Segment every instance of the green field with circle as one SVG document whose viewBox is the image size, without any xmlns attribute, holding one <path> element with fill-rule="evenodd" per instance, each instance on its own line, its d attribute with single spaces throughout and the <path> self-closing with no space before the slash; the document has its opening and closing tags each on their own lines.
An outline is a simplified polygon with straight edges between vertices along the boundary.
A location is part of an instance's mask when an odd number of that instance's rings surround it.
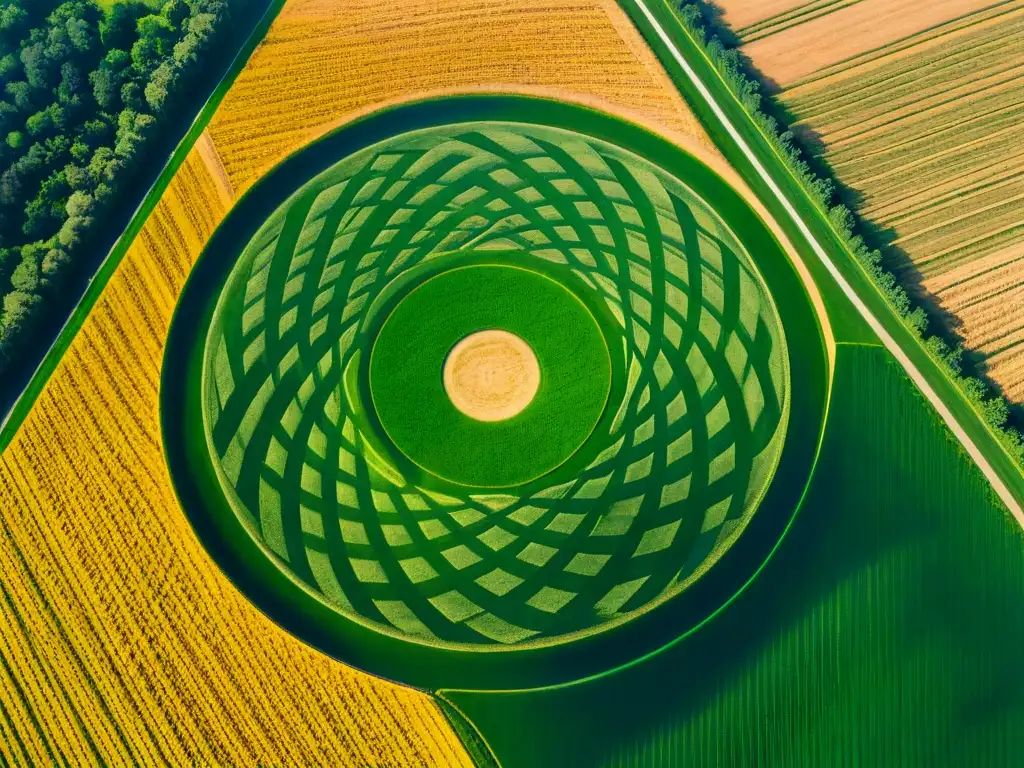
<svg viewBox="0 0 1024 768">
<path fill-rule="evenodd" d="M 599 325 L 585 305 L 569 290 L 545 275 L 518 267 L 485 263 L 448 270 L 418 285 L 389 315 L 373 344 L 370 368 L 370 387 L 373 406 L 387 436 L 411 462 L 437 477 L 476 488 L 518 486 L 532 481 L 565 462 L 589 437 L 605 408 L 611 383 L 611 359 Z M 479 422 L 457 410 L 445 390 L 441 376 L 447 354 L 458 341 L 472 333 L 489 329 L 507 330 L 524 340 L 538 357 L 541 385 L 527 408 L 512 418 L 498 422 Z"/>
<path fill-rule="evenodd" d="M 529 651 L 543 668 L 538 651 L 623 636 L 616 628 L 647 626 L 655 607 L 692 590 L 735 545 L 772 488 L 770 510 L 759 528 L 771 532 L 795 507 L 803 458 L 784 461 L 785 486 L 772 483 L 783 457 L 795 383 L 782 317 L 807 310 L 802 302 L 779 311 L 746 241 L 764 248 L 774 270 L 781 253 L 769 234 L 739 235 L 696 188 L 718 195 L 717 178 L 679 150 L 666 151 L 684 178 L 630 150 L 631 142 L 663 151 L 649 136 L 578 108 L 542 103 L 560 118 L 558 126 L 494 119 L 447 122 L 425 105 L 404 134 L 381 117 L 361 139 L 359 125 L 285 163 L 290 179 L 305 176 L 290 195 L 269 182 L 246 199 L 211 244 L 190 282 L 168 346 L 190 349 L 181 390 L 175 373 L 167 373 L 165 428 L 172 444 L 188 445 L 185 475 L 171 449 L 172 476 L 204 540 L 255 601 L 272 601 L 272 615 L 354 663 L 391 653 L 403 679 L 445 670 L 497 668 L 477 651 Z M 466 417 L 447 399 L 441 376 L 446 355 L 461 338 L 483 329 L 506 330 L 525 341 L 541 366 L 540 386 L 530 404 L 510 419 L 484 422 Z M 687 609 L 707 614 L 702 602 L 749 567 L 732 565 Z M 615 130 L 591 135 L 564 127 L 576 114 Z M 489 112 L 499 99 L 486 97 L 449 102 L 458 110 Z M 729 201 L 727 216 L 744 220 L 746 208 Z M 770 547 L 776 532 L 753 547 Z M 814 422 L 800 411 L 801 429 Z"/>
</svg>

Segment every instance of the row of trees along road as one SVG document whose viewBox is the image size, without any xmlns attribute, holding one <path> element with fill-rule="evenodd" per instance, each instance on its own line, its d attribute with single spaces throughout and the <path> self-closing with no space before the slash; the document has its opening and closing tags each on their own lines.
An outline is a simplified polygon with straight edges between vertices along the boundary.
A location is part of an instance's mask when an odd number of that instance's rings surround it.
<svg viewBox="0 0 1024 768">
<path fill-rule="evenodd" d="M 116 206 L 128 204 L 124 193 L 141 163 L 157 161 L 146 153 L 159 134 L 166 114 L 188 91 L 217 35 L 226 30 L 232 6 L 241 6 L 246 0 L 147 0 L 143 2 L 72 0 L 63 3 L 52 0 L 0 0 L 0 380 L 18 361 L 18 355 L 43 322 L 68 315 L 71 299 L 62 294 L 62 286 L 103 238 L 106 215 Z"/>
</svg>

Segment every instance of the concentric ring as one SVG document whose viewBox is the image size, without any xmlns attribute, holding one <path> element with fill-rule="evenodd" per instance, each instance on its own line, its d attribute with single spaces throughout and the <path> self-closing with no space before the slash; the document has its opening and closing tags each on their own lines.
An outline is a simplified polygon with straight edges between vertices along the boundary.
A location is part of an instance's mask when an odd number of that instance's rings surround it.
<svg viewBox="0 0 1024 768">
<path fill-rule="evenodd" d="M 540 386 L 541 378 L 540 366 L 533 350 L 525 340 L 506 330 L 489 328 L 472 332 L 458 340 L 446 355 L 442 368 L 442 378 L 445 392 L 453 405 L 458 411 L 475 420 L 488 422 L 503 421 L 516 416 L 531 404 Z"/>
<path fill-rule="evenodd" d="M 205 317 L 190 325 L 192 371 L 201 377 L 184 410 L 193 453 L 198 415 L 206 454 L 184 459 L 197 469 L 196 490 L 208 509 L 226 508 L 251 540 L 247 578 L 273 581 L 274 570 L 315 600 L 302 609 L 317 615 L 319 644 L 364 630 L 433 653 L 520 649 L 532 652 L 596 640 L 629 623 L 642 627 L 655 607 L 686 592 L 731 550 L 763 501 L 783 457 L 793 395 L 786 325 L 747 243 L 776 248 L 770 237 L 739 237 L 719 211 L 737 220 L 751 221 L 733 197 L 713 208 L 697 190 L 715 191 L 715 178 L 676 150 L 654 149 L 692 171 L 686 181 L 631 150 L 557 125 L 512 123 L 484 107 L 472 118 L 444 126 L 422 112 L 407 132 L 386 138 L 375 121 L 372 142 L 348 136 L 340 160 L 322 166 L 253 233 L 249 227 L 229 274 L 204 287 Z M 408 457 L 384 427 L 373 386 L 372 350 L 395 307 L 439 276 L 489 261 L 533 273 L 566 287 L 593 315 L 611 357 L 607 398 L 586 440 L 559 464 L 519 483 L 456 482 Z M 230 519 L 212 512 L 221 541 L 238 553 L 248 546 L 229 533 Z M 650 149 L 652 137 L 623 129 L 617 138 Z M 552 104 L 551 114 L 575 111 L 602 125 L 592 113 Z M 541 315 L 544 307 L 524 293 L 529 315 Z M 558 444 L 562 434 L 550 429 L 538 445 Z M 543 383 L 525 415 L 542 403 Z M 442 344 L 441 359 L 462 332 Z M 254 551 L 262 551 L 263 564 L 253 570 Z M 406 418 L 415 426 L 420 415 L 411 407 Z M 441 304 L 423 322 L 446 312 Z M 328 620 L 325 609 L 350 624 Z"/>
<path fill-rule="evenodd" d="M 530 259 L 523 253 L 510 253 L 508 263 L 494 263 L 493 253 L 485 262 L 456 267 L 421 282 L 397 304 L 373 339 L 369 385 L 376 417 L 393 445 L 417 468 L 405 468 L 404 474 L 419 484 L 440 480 L 471 488 L 511 491 L 543 476 L 567 461 L 589 438 L 607 405 L 611 382 L 611 357 L 599 325 L 585 304 L 565 285 L 525 266 Z M 502 329 L 525 341 L 539 361 L 539 388 L 529 407 L 513 418 L 485 421 L 470 418 L 456 408 L 444 386 L 443 370 L 454 342 L 483 329 Z"/>
</svg>

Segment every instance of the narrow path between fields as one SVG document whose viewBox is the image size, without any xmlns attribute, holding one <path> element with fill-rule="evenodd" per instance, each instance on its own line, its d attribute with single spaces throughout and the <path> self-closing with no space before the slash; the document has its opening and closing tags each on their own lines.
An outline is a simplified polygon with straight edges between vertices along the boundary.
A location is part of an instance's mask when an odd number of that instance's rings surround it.
<svg viewBox="0 0 1024 768">
<path fill-rule="evenodd" d="M 786 211 L 817 256 L 846 296 L 929 401 L 981 471 L 1022 528 L 1024 528 L 1024 511 L 984 455 L 904 351 L 867 307 L 843 276 L 797 212 L 724 112 L 704 83 L 690 66 L 643 0 L 632 0 L 643 14 L 671 55 L 706 102 L 732 139 Z"/>
</svg>

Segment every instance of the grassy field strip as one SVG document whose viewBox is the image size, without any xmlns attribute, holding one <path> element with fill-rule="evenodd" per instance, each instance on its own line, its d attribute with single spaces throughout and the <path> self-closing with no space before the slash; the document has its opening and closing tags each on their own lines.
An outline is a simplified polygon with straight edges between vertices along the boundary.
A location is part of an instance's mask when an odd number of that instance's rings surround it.
<svg viewBox="0 0 1024 768">
<path fill-rule="evenodd" d="M 904 239 L 936 227 L 949 226 L 949 211 L 962 214 L 972 210 L 965 203 L 977 204 L 979 210 L 989 205 L 1007 201 L 1020 192 L 1021 174 L 1016 170 L 1007 171 L 996 157 L 990 157 L 988 165 L 979 169 L 972 167 L 969 161 L 951 162 L 951 171 L 958 176 L 943 186 L 942 179 L 935 179 L 931 199 L 928 191 L 920 189 L 918 185 L 902 185 L 895 179 L 891 180 L 892 185 L 897 187 L 895 199 L 879 199 L 870 209 L 876 222 L 892 230 L 891 237 Z M 909 169 L 929 180 L 936 174 L 932 162 Z M 1007 164 L 1024 161 L 1024 153 L 1013 153 L 1007 142 L 1000 142 L 1007 150 L 1004 156 Z M 996 229 L 998 222 L 972 222 L 967 219 L 959 219 L 983 232 Z M 937 255 L 935 248 L 922 249 L 914 264 L 918 266 Z M 957 243 L 962 247 L 970 237 L 960 237 Z"/>
<path fill-rule="evenodd" d="M 934 205 L 941 209 L 951 208 L 955 210 L 955 206 L 960 196 L 957 185 L 964 185 L 964 197 L 970 198 L 993 189 L 1003 189 L 1014 184 L 1014 173 L 1000 174 L 997 164 L 993 164 L 979 171 L 969 173 L 954 180 L 947 190 L 934 199 Z M 874 212 L 878 219 L 895 228 L 895 232 L 898 237 L 900 226 L 921 219 L 927 221 L 930 216 L 929 201 L 923 199 L 921 193 L 915 193 L 909 196 Z M 1009 160 L 1014 161 L 1014 156 L 1010 155 Z M 902 211 L 895 206 L 902 205 Z"/>
<path fill-rule="evenodd" d="M 944 146 L 942 142 L 934 142 L 934 155 L 926 155 L 923 145 L 918 152 L 904 151 L 904 164 L 895 158 L 887 158 L 864 170 L 864 182 L 855 182 L 863 189 L 865 213 L 871 216 L 871 220 L 885 223 L 903 213 L 913 213 L 941 203 L 946 199 L 970 192 L 973 188 L 987 186 L 1019 175 L 1018 168 L 1024 153 L 1017 150 L 1013 127 L 994 135 L 972 140 L 968 157 L 961 153 L 960 148 Z M 854 171 L 858 165 L 854 162 L 838 164 Z M 993 179 L 992 174 L 1000 174 L 999 178 Z M 948 173 L 941 174 L 944 166 Z"/>
<path fill-rule="evenodd" d="M 842 108 L 844 120 L 829 120 L 826 116 L 815 123 L 816 130 L 828 135 L 834 145 L 839 147 L 886 133 L 894 126 L 899 125 L 905 132 L 908 127 L 900 123 L 922 112 L 944 114 L 963 97 L 985 95 L 985 111 L 997 111 L 1017 102 L 1014 93 L 1008 88 L 1021 73 L 1022 67 L 1014 66 L 980 76 L 974 71 L 967 72 L 956 81 L 949 78 L 930 81 L 924 78 L 912 86 L 915 90 L 914 97 L 898 98 L 899 90 L 880 92 L 872 105 L 868 99 Z M 999 98 L 995 104 L 989 104 L 988 99 Z M 980 64 L 984 59 L 976 59 L 971 63 Z M 809 124 L 806 119 L 796 126 Z M 934 90 L 925 90 L 930 85 Z"/>
<path fill-rule="evenodd" d="M 876 205 L 868 201 L 863 210 L 873 218 L 886 215 L 898 218 L 902 208 L 910 207 L 903 213 L 913 213 L 926 210 L 933 203 L 941 203 L 957 196 L 962 186 L 970 189 L 1012 178 L 1016 173 L 1014 167 L 1024 154 L 1016 149 L 1015 142 L 1018 117 L 1012 114 L 1007 121 L 1009 125 L 991 134 L 972 139 L 968 131 L 966 148 L 981 162 L 966 165 L 959 163 L 951 175 L 936 181 L 934 197 L 929 197 L 930 190 L 902 184 L 898 191 Z M 930 158 L 923 153 L 909 162 L 909 166 L 916 169 L 927 168 L 934 157 L 953 162 L 958 151 L 957 138 L 952 135 L 952 129 L 942 129 L 949 136 L 940 141 L 934 133 L 904 144 L 904 151 L 909 154 L 909 144 L 922 144 L 928 141 L 934 148 L 934 156 Z M 889 184 L 894 184 L 899 180 L 893 179 L 892 160 L 880 160 L 877 166 L 869 166 L 864 181 L 869 182 L 886 179 Z M 854 170 L 856 165 L 852 163 L 848 166 Z"/>
<path fill-rule="evenodd" d="M 823 121 L 815 124 L 839 146 L 875 135 L 890 127 L 918 114 L 933 112 L 941 113 L 956 105 L 962 97 L 983 95 L 987 100 L 995 96 L 1010 97 L 1009 101 L 1013 104 L 1014 92 L 1009 89 L 1024 71 L 1024 66 L 1013 66 L 979 77 L 973 72 L 966 73 L 958 82 L 952 82 L 948 79 L 935 81 L 936 90 L 930 93 L 924 90 L 924 96 L 920 95 L 929 81 L 924 80 L 914 85 L 915 96 L 896 99 L 888 92 L 881 93 L 874 105 L 861 103 L 847 108 L 845 125 Z M 866 107 L 874 107 L 875 114 L 871 116 L 864 111 Z"/>
<path fill-rule="evenodd" d="M 23 391 L 0 423 L 0 455 L 7 448 L 64 354 L 146 221 L 213 115 L 252 53 L 263 39 L 286 0 L 273 0 L 232 62 L 227 71 L 194 121 L 167 161 L 163 169 L 135 211 L 127 228 L 104 259 L 98 271 L 90 280 L 85 292 L 64 324 L 50 349 L 42 360 Z"/>
<path fill-rule="evenodd" d="M 981 195 L 964 195 L 964 201 L 971 201 L 976 204 L 967 212 L 959 207 L 959 215 L 951 215 L 945 222 L 936 222 L 918 229 L 911 234 L 900 236 L 892 241 L 895 246 L 904 247 L 909 243 L 924 238 L 928 246 L 919 248 L 931 253 L 930 257 L 919 260 L 919 264 L 943 260 L 945 256 L 1001 234 L 1004 229 L 1012 229 L 1021 223 L 1021 202 L 1024 198 L 1024 178 L 1011 183 L 1007 182 Z M 1001 215 L 988 217 L 987 226 L 984 232 L 975 238 L 971 238 L 972 230 L 958 231 L 956 225 L 969 221 L 978 215 L 993 214 L 1002 211 Z M 971 239 L 964 241 L 965 236 Z"/>
<path fill-rule="evenodd" d="M 742 153 L 788 214 L 817 256 L 841 289 L 933 406 L 961 444 L 982 471 L 993 488 L 1020 525 L 1024 529 L 1024 509 L 958 420 L 903 349 L 893 338 L 848 282 L 794 207 L 722 109 L 709 89 L 700 79 L 643 0 L 633 0 L 664 45 L 701 95 Z"/>
</svg>

